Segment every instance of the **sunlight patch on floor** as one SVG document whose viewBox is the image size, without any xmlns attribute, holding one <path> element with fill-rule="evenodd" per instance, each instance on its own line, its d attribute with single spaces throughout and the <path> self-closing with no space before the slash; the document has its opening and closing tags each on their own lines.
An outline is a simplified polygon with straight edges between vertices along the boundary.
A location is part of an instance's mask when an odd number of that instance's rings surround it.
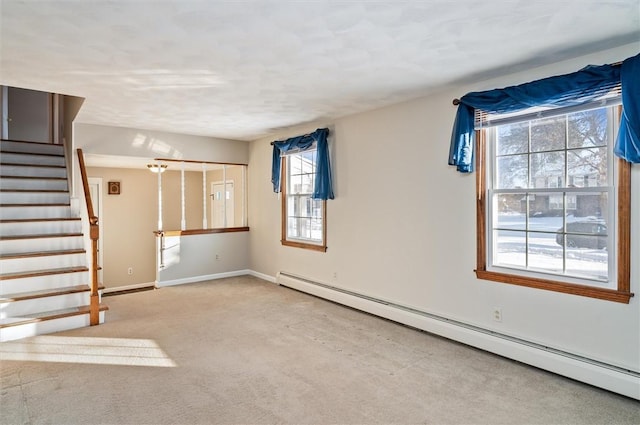
<svg viewBox="0 0 640 425">
<path fill-rule="evenodd" d="M 156 367 L 177 367 L 174 361 L 159 347 L 155 341 L 147 339 L 51 336 L 37 336 L 16 341 L 0 343 L 0 360 L 4 361 L 9 360 L 93 364 Z"/>
</svg>

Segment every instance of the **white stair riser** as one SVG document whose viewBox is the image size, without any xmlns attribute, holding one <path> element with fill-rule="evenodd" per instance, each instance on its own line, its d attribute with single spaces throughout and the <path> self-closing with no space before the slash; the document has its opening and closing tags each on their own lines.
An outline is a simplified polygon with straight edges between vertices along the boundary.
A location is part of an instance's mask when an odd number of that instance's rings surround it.
<svg viewBox="0 0 640 425">
<path fill-rule="evenodd" d="M 89 271 L 84 272 L 66 273 L 51 275 L 17 279 L 4 280 L 0 281 L 0 295 L 5 296 L 11 294 L 44 290 L 49 290 L 69 286 L 90 284 L 90 280 Z"/>
<path fill-rule="evenodd" d="M 82 225 L 80 220 L 62 220 L 58 221 L 42 221 L 16 222 L 0 223 L 0 235 L 7 236 L 34 234 L 63 233 L 77 233 L 82 231 Z"/>
<path fill-rule="evenodd" d="M 5 178 L 0 179 L 0 189 L 15 189 L 38 190 L 68 190 L 67 179 L 62 180 L 58 179 L 53 180 L 51 179 L 42 179 L 20 178 Z"/>
<path fill-rule="evenodd" d="M 49 297 L 38 298 L 21 301 L 0 303 L 0 319 L 11 317 L 27 317 L 31 314 L 35 314 L 50 311 L 82 306 L 90 304 L 90 291 L 75 293 Z"/>
<path fill-rule="evenodd" d="M 16 176 L 39 177 L 60 177 L 65 178 L 67 177 L 65 168 L 53 167 L 35 167 L 15 165 L 0 165 L 0 176 Z"/>
<path fill-rule="evenodd" d="M 2 141 L 0 144 L 0 148 L 3 152 L 7 151 L 16 152 L 21 152 L 38 153 L 58 155 L 64 155 L 64 149 L 62 145 L 48 144 L 42 144 L 6 141 Z"/>
<path fill-rule="evenodd" d="M 90 319 L 88 314 L 61 318 L 59 319 L 49 320 L 4 328 L 0 329 L 0 342 L 10 341 L 38 335 L 47 334 L 90 326 Z M 104 323 L 105 319 L 105 312 L 100 312 L 99 317 L 99 323 Z"/>
<path fill-rule="evenodd" d="M 0 241 L 0 254 L 12 254 L 42 251 L 74 249 L 83 249 L 83 236 L 70 236 L 72 237 L 42 238 L 21 239 L 11 240 L 4 240 Z"/>
<path fill-rule="evenodd" d="M 47 218 L 67 218 L 71 217 L 71 210 L 69 206 L 49 206 L 45 207 L 37 206 L 29 207 L 31 206 L 18 206 L 14 207 L 0 207 L 0 219 L 8 220 L 13 219 L 24 219 Z"/>
<path fill-rule="evenodd" d="M 70 196 L 68 192 L 0 192 L 0 204 L 69 204 L 70 200 Z"/>
<path fill-rule="evenodd" d="M 2 163 L 19 164 L 29 164 L 48 165 L 65 166 L 65 158 L 62 156 L 23 154 L 15 153 L 2 153 Z"/>
<path fill-rule="evenodd" d="M 66 267 L 78 267 L 85 266 L 86 262 L 86 257 L 85 253 L 80 253 L 76 254 L 70 254 L 47 256 L 43 256 L 23 258 L 0 259 L 0 273 L 14 273 L 35 271 L 45 269 L 52 269 Z"/>
</svg>

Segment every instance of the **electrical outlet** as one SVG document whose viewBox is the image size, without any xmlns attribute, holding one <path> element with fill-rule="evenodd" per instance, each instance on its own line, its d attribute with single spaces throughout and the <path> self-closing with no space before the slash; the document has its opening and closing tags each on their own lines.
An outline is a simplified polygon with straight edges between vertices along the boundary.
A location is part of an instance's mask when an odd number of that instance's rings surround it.
<svg viewBox="0 0 640 425">
<path fill-rule="evenodd" d="M 129 267 L 127 271 L 128 276 L 129 275 L 133 275 L 133 268 L 131 267 Z"/>
<path fill-rule="evenodd" d="M 494 307 L 493 312 L 493 320 L 497 322 L 501 322 L 502 320 L 502 313 L 501 308 L 497 307 Z"/>
<path fill-rule="evenodd" d="M 333 272 L 332 276 L 332 280 L 335 281 L 337 281 L 338 277 L 338 276 L 337 272 Z"/>
<path fill-rule="evenodd" d="M 220 254 L 216 254 L 215 256 L 215 260 L 220 260 L 221 258 Z"/>
</svg>

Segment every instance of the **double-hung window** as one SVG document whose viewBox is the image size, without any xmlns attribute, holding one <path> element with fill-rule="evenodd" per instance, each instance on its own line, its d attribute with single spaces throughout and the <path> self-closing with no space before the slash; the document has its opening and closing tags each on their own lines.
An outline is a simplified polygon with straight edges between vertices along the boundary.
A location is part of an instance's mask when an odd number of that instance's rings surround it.
<svg viewBox="0 0 640 425">
<path fill-rule="evenodd" d="M 478 150 L 477 159 L 478 277 L 485 279 L 623 302 L 629 301 L 629 251 L 630 164 L 613 156 L 613 145 L 618 127 L 619 106 L 585 105 L 587 106 L 541 111 L 525 111 L 517 115 L 488 116 L 476 110 Z"/>
<path fill-rule="evenodd" d="M 325 252 L 327 248 L 326 241 L 326 199 L 334 199 L 331 173 L 330 158 L 327 138 L 329 134 L 329 128 L 321 128 L 311 133 L 273 142 L 272 167 L 272 181 L 274 192 L 281 192 L 282 198 L 282 232 L 281 241 L 283 245 L 315 250 Z"/>
<path fill-rule="evenodd" d="M 282 244 L 290 246 L 326 251 L 326 200 L 318 199 L 313 199 L 313 192 L 315 183 L 318 157 L 316 147 L 299 152 L 288 153 L 282 157 L 282 168 L 283 172 L 282 181 Z"/>
</svg>

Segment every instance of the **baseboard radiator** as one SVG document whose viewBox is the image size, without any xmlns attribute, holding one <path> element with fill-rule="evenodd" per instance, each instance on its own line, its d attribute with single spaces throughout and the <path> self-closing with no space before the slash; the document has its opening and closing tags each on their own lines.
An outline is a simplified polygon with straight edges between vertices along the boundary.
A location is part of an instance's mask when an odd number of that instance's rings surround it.
<svg viewBox="0 0 640 425">
<path fill-rule="evenodd" d="M 303 292 L 434 334 L 564 376 L 636 399 L 640 400 L 640 373 L 576 355 L 496 332 L 401 305 L 370 297 L 286 272 L 279 272 L 275 283 Z"/>
</svg>

